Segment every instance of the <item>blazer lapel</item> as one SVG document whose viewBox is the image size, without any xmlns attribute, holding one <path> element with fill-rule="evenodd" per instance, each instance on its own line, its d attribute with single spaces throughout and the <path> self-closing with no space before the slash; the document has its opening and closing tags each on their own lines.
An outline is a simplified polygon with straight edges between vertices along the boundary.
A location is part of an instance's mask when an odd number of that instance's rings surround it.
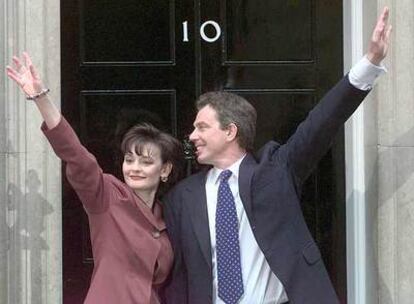
<svg viewBox="0 0 414 304">
<path fill-rule="evenodd" d="M 212 267 L 212 263 L 211 246 L 209 225 L 207 208 L 207 204 L 205 186 L 206 172 L 203 172 L 198 176 L 196 181 L 187 187 L 187 192 L 188 198 L 185 198 L 184 201 L 188 202 L 187 207 L 190 213 L 191 220 L 197 240 L 199 244 L 204 257 L 206 261 L 210 268 Z"/>
<path fill-rule="evenodd" d="M 251 181 L 253 176 L 254 170 L 257 164 L 254 158 L 251 154 L 247 154 L 245 158 L 240 165 L 239 174 L 239 191 L 242 202 L 247 215 L 251 215 L 252 213 L 251 188 Z"/>
</svg>

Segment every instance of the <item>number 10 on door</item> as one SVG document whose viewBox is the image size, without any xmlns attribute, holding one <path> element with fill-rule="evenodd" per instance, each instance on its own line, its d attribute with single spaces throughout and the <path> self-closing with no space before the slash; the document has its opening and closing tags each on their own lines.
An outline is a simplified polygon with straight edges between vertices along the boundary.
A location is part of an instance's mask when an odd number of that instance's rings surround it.
<svg viewBox="0 0 414 304">
<path fill-rule="evenodd" d="M 221 29 L 218 23 L 214 21 L 210 20 L 209 20 L 205 22 L 200 26 L 200 35 L 203 40 L 207 42 L 212 43 L 216 41 L 220 38 L 221 34 Z M 182 23 L 183 35 L 183 42 L 189 42 L 188 29 L 188 21 L 186 21 Z M 211 37 L 207 36 L 205 32 L 206 27 L 207 27 L 210 26 L 214 28 L 215 32 L 215 36 Z"/>
</svg>

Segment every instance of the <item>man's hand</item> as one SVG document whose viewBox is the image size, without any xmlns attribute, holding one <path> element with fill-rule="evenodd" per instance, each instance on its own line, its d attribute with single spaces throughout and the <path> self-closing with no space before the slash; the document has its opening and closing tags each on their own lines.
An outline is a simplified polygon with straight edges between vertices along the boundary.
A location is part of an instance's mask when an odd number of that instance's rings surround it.
<svg viewBox="0 0 414 304">
<path fill-rule="evenodd" d="M 389 44 L 389 40 L 392 28 L 392 26 L 388 24 L 389 8 L 385 7 L 377 22 L 370 41 L 367 54 L 367 58 L 372 64 L 376 65 L 380 65 L 381 61 L 386 57 L 388 49 Z"/>
</svg>

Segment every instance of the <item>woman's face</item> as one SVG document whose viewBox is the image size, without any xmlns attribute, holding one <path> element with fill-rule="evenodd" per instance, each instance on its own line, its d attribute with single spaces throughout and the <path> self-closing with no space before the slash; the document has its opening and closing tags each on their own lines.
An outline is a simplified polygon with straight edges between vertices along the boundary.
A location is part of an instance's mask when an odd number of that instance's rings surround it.
<svg viewBox="0 0 414 304">
<path fill-rule="evenodd" d="M 155 193 L 158 187 L 161 177 L 168 176 L 171 171 L 171 163 L 163 163 L 161 157 L 161 151 L 157 145 L 149 143 L 143 146 L 141 155 L 137 155 L 135 151 L 135 146 L 132 146 L 129 152 L 125 153 L 122 168 L 125 183 L 134 190 L 137 194 L 143 198 L 148 196 L 151 193 Z"/>
</svg>

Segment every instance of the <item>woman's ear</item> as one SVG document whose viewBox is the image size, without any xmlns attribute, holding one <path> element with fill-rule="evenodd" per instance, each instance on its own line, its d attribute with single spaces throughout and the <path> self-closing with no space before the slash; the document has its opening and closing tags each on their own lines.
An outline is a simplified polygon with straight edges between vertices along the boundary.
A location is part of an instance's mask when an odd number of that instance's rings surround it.
<svg viewBox="0 0 414 304">
<path fill-rule="evenodd" d="M 169 176 L 171 172 L 173 167 L 171 162 L 167 162 L 163 164 L 161 170 L 161 177 L 168 178 L 168 176 Z"/>
</svg>

